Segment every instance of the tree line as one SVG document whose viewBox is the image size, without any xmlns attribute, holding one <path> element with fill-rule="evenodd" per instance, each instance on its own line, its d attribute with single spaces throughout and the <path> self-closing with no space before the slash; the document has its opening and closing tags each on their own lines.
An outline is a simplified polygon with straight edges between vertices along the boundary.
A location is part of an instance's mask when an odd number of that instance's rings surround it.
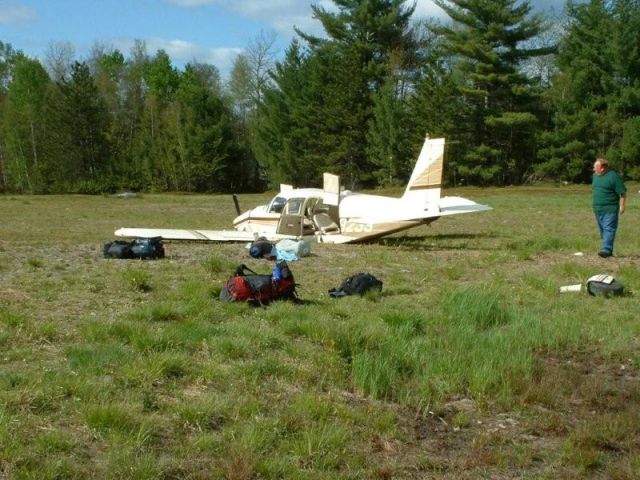
<svg viewBox="0 0 640 480">
<path fill-rule="evenodd" d="M 435 0 L 448 16 L 447 22 L 430 19 L 412 21 L 415 3 L 405 0 L 333 0 L 334 10 L 312 5 L 314 17 L 320 21 L 325 32 L 321 38 L 299 31 L 278 62 L 274 36 L 261 34 L 236 58 L 229 79 L 223 83 L 216 66 L 193 62 L 178 70 L 163 49 L 150 56 L 143 42 L 136 42 L 127 57 L 116 49 L 96 44 L 87 59 L 75 60 L 72 51 L 63 45 L 51 46 L 44 63 L 0 41 L 0 192 L 63 193 L 101 193 L 121 190 L 207 192 L 256 191 L 282 182 L 318 186 L 323 170 L 339 174 L 349 188 L 401 184 L 407 180 L 425 135 L 447 137 L 445 177 L 448 184 L 501 185 L 526 183 L 546 179 L 587 182 L 594 157 L 605 156 L 629 179 L 640 179 L 640 0 L 567 1 L 562 16 L 553 19 L 533 12 L 528 0 Z"/>
</svg>

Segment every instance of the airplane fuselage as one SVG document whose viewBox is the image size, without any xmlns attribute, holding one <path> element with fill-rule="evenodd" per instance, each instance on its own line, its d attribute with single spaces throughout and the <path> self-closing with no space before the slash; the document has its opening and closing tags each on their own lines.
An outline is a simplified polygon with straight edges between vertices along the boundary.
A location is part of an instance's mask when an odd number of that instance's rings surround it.
<svg viewBox="0 0 640 480">
<path fill-rule="evenodd" d="M 356 194 L 348 191 L 341 193 L 339 209 L 332 212 L 330 207 L 322 202 L 322 189 L 292 189 L 285 192 L 281 192 L 273 198 L 269 204 L 259 206 L 240 215 L 233 222 L 234 228 L 241 232 L 249 232 L 263 236 L 291 235 L 321 243 L 348 243 L 373 239 L 435 221 L 439 217 L 435 215 L 426 216 L 424 212 L 413 219 L 394 220 L 400 212 L 407 210 L 406 202 L 398 198 L 364 194 Z M 291 204 L 295 205 L 295 212 L 286 211 Z M 323 223 L 321 219 L 326 219 L 329 223 Z M 298 230 L 287 230 L 292 226 Z M 292 223 L 287 225 L 287 219 Z"/>
</svg>

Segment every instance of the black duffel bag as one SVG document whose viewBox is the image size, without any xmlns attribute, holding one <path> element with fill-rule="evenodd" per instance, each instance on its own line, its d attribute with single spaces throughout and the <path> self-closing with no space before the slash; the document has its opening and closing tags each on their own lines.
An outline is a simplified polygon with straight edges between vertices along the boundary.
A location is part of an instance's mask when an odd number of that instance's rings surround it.
<svg viewBox="0 0 640 480">
<path fill-rule="evenodd" d="M 154 237 L 150 238 L 138 238 L 131 241 L 117 240 L 104 244 L 103 249 L 104 258 L 131 259 L 155 259 L 164 258 L 165 252 L 161 237 Z"/>
<path fill-rule="evenodd" d="M 350 295 L 363 295 L 370 291 L 381 293 L 382 289 L 384 283 L 369 273 L 358 273 L 343 280 L 343 281 L 339 287 L 331 289 L 328 291 L 330 298 L 339 298 Z"/>
</svg>

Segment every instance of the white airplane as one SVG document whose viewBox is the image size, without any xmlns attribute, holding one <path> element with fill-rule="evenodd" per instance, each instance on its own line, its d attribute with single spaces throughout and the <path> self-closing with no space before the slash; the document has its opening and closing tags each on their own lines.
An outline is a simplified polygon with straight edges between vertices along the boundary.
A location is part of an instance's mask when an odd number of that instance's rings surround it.
<svg viewBox="0 0 640 480">
<path fill-rule="evenodd" d="M 427 137 L 403 195 L 399 198 L 357 193 L 341 189 L 338 176 L 325 173 L 323 188 L 308 188 L 298 189 L 288 185 L 280 185 L 280 191 L 268 204 L 256 207 L 236 217 L 233 222 L 234 231 L 194 230 L 139 228 L 121 228 L 115 231 L 115 235 L 121 237 L 161 237 L 166 240 L 242 241 L 249 242 L 259 237 L 265 237 L 272 242 L 287 238 L 323 243 L 350 243 L 374 239 L 421 225 L 429 224 L 443 216 L 491 210 L 491 207 L 460 197 L 441 197 L 441 188 L 445 139 L 431 139 Z"/>
</svg>

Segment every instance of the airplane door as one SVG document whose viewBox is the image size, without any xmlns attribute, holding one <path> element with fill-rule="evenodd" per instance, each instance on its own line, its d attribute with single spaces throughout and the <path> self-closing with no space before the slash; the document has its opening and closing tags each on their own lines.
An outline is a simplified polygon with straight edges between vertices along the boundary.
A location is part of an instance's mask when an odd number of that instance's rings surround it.
<svg viewBox="0 0 640 480">
<path fill-rule="evenodd" d="M 323 200 L 325 205 L 333 206 L 338 207 L 340 200 L 340 180 L 339 176 L 327 173 L 323 173 Z"/>
<path fill-rule="evenodd" d="M 301 236 L 303 232 L 304 220 L 304 210 L 305 198 L 290 198 L 286 203 L 283 209 L 276 231 L 279 234 L 297 236 Z"/>
</svg>

